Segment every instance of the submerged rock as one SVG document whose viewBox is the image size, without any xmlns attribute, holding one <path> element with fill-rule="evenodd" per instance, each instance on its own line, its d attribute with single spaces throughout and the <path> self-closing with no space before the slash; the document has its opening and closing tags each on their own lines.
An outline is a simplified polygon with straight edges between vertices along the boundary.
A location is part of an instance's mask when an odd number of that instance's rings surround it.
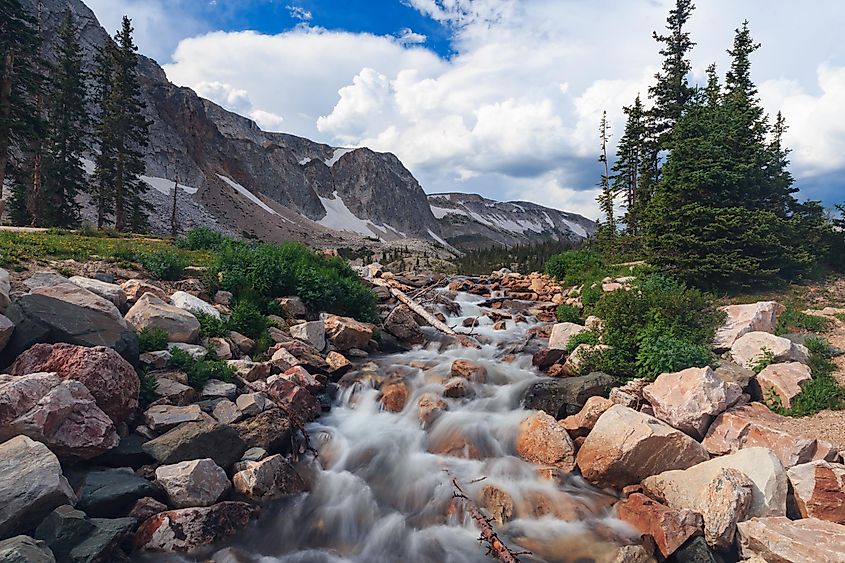
<svg viewBox="0 0 845 563">
<path fill-rule="evenodd" d="M 196 507 L 162 512 L 148 519 L 141 524 L 134 537 L 134 545 L 141 550 L 185 552 L 195 550 L 208 545 L 224 541 L 246 526 L 254 510 L 249 504 L 238 502 L 222 502 L 209 507 Z"/>
</svg>

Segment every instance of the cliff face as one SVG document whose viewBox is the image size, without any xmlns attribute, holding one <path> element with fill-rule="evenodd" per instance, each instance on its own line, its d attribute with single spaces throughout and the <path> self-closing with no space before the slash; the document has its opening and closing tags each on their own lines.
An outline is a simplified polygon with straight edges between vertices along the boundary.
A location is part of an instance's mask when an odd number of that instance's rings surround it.
<svg viewBox="0 0 845 563">
<path fill-rule="evenodd" d="M 341 149 L 288 134 L 263 132 L 254 122 L 197 96 L 192 90 L 172 85 L 157 62 L 142 56 L 139 67 L 147 117 L 151 121 L 150 142 L 145 155 L 150 201 L 158 208 L 152 219 L 152 227 L 167 232 L 172 187 L 177 181 L 183 188 L 177 195 L 181 227 L 204 225 L 274 240 L 295 239 L 318 244 L 331 244 L 364 237 L 388 241 L 406 238 L 434 240 L 468 237 L 509 244 L 525 237 L 484 224 L 463 227 L 435 216 L 419 183 L 394 155 L 365 149 Z M 49 59 L 65 9 L 71 10 L 81 28 L 81 40 L 89 68 L 93 68 L 94 53 L 109 37 L 89 8 L 80 0 L 41 0 L 42 25 Z M 562 219 L 555 219 L 558 230 L 548 236 L 564 235 Z M 35 10 L 36 0 L 23 0 Z M 544 234 L 537 232 L 536 240 L 541 240 Z M 549 210 L 555 218 L 560 212 Z M 566 235 L 577 235 L 578 229 Z"/>
<path fill-rule="evenodd" d="M 597 228 L 596 223 L 580 215 L 564 212 L 528 202 L 498 202 L 473 194 L 448 193 L 428 195 L 432 211 L 439 221 L 442 237 L 455 247 L 461 249 L 483 248 L 495 244 L 509 246 L 550 241 L 578 240 L 595 233 Z"/>
</svg>

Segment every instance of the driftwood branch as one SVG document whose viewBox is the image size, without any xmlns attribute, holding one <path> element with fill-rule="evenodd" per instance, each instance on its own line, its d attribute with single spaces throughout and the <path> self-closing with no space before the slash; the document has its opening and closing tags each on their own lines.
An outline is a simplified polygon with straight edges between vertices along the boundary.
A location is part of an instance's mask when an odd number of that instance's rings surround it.
<svg viewBox="0 0 845 563">
<path fill-rule="evenodd" d="M 488 550 L 488 555 L 494 556 L 503 563 L 519 563 L 518 556 L 524 554 L 531 554 L 527 551 L 515 551 L 511 549 L 505 544 L 501 540 L 493 528 L 491 520 L 484 515 L 479 508 L 464 492 L 460 486 L 457 479 L 448 469 L 443 469 L 451 479 L 455 490 L 453 496 L 464 501 L 467 511 L 480 529 L 481 535 L 479 539 L 487 544 Z M 476 482 L 482 479 L 479 479 L 472 482 Z"/>
<path fill-rule="evenodd" d="M 406 305 L 414 312 L 424 319 L 432 326 L 441 332 L 451 335 L 456 335 L 454 330 L 438 319 L 419 304 L 400 290 L 395 288 L 380 280 L 372 280 L 375 285 L 379 285 L 388 288 L 393 296 L 401 302 Z"/>
</svg>

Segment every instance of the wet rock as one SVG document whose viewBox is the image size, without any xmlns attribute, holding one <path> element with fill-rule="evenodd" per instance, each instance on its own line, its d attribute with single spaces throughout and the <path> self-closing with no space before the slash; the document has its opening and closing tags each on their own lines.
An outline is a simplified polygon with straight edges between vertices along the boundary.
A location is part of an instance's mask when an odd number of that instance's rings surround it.
<svg viewBox="0 0 845 563">
<path fill-rule="evenodd" d="M 458 377 L 453 377 L 445 383 L 442 393 L 444 397 L 449 398 L 457 399 L 474 396 L 474 392 L 468 380 Z"/>
<path fill-rule="evenodd" d="M 330 315 L 325 318 L 324 323 L 326 335 L 329 340 L 336 349 L 340 351 L 346 351 L 355 348 L 362 349 L 366 348 L 373 334 L 373 326 L 368 324 L 362 323 L 352 318 Z"/>
<path fill-rule="evenodd" d="M 308 422 L 315 419 L 320 415 L 321 409 L 319 401 L 303 387 L 286 379 L 278 378 L 267 386 L 266 392 L 273 402 L 280 407 L 292 417 L 300 423 Z"/>
<path fill-rule="evenodd" d="M 199 405 L 193 404 L 185 406 L 158 405 L 150 407 L 144 414 L 144 419 L 146 424 L 151 430 L 161 433 L 166 432 L 186 422 L 199 422 L 208 421 L 208 417 L 202 411 Z"/>
<path fill-rule="evenodd" d="M 35 373 L 21 376 L 0 375 L 0 440 L 6 440 L 18 434 L 22 434 L 45 444 L 57 455 L 70 458 L 90 459 L 116 446 L 119 441 L 113 422 L 95 403 L 94 398 L 83 384 L 74 380 L 62 380 L 56 373 Z"/>
<path fill-rule="evenodd" d="M 204 385 L 201 392 L 201 397 L 204 399 L 210 399 L 221 398 L 234 399 L 237 395 L 237 384 L 225 382 L 217 379 L 209 379 Z"/>
<path fill-rule="evenodd" d="M 293 297 L 288 297 L 278 298 L 277 302 L 283 311 L 289 316 L 293 318 L 304 317 L 307 315 L 307 308 L 300 298 L 295 296 Z"/>
<path fill-rule="evenodd" d="M 113 519 L 91 518 L 94 528 L 82 542 L 72 548 L 69 555 L 70 561 L 82 563 L 94 563 L 119 560 L 116 551 L 123 538 L 129 534 L 138 522 L 133 518 L 117 518 Z"/>
<path fill-rule="evenodd" d="M 749 332 L 737 339 L 731 347 L 731 355 L 735 362 L 747 368 L 751 368 L 769 353 L 773 356 L 773 362 L 796 362 L 807 363 L 809 359 L 809 352 L 807 348 L 801 345 L 792 343 L 790 340 L 764 332 Z"/>
<path fill-rule="evenodd" d="M 754 484 L 752 491 L 752 501 L 748 511 L 748 517 L 785 515 L 786 509 L 787 481 L 786 474 L 779 460 L 770 450 L 763 448 L 748 448 L 736 453 L 716 458 L 699 464 L 685 470 L 670 470 L 644 479 L 642 485 L 646 494 L 674 508 L 686 508 L 700 512 L 704 512 L 704 496 L 708 490 L 708 484 L 715 479 L 723 469 L 734 469 L 746 475 Z"/>
<path fill-rule="evenodd" d="M 95 526 L 88 519 L 85 513 L 68 505 L 64 505 L 57 508 L 46 517 L 38 526 L 35 532 L 35 538 L 43 542 L 60 562 L 67 559 L 72 549 L 94 530 Z M 0 561 L 4 561 L 1 557 Z"/>
<path fill-rule="evenodd" d="M 199 506 L 210 506 L 214 504 L 229 491 L 231 485 L 225 471 L 209 458 L 202 458 L 158 467 L 155 472 L 157 482 L 165 491 L 171 505 L 177 508 L 185 508 Z"/>
<path fill-rule="evenodd" d="M 792 407 L 792 401 L 802 391 L 802 386 L 812 379 L 810 367 L 798 361 L 778 364 L 772 364 L 763 369 L 756 377 L 756 385 L 759 386 L 760 395 L 768 405 L 788 409 Z"/>
<path fill-rule="evenodd" d="M 719 455 L 736 452 L 746 448 L 763 447 L 771 449 L 785 467 L 791 467 L 797 464 L 806 463 L 812 460 L 816 452 L 817 444 L 815 440 L 798 437 L 781 430 L 786 422 L 784 417 L 773 412 L 762 403 L 752 403 L 729 409 L 714 421 L 702 442 L 705 449 L 712 454 Z"/>
<path fill-rule="evenodd" d="M 185 423 L 164 434 L 145 443 L 143 447 L 144 451 L 163 464 L 174 464 L 183 461 L 209 457 L 224 469 L 229 467 L 240 459 L 247 447 L 235 427 L 208 422 Z"/>
<path fill-rule="evenodd" d="M 159 287 L 146 281 L 138 279 L 130 279 L 119 285 L 127 297 L 127 302 L 133 304 L 146 293 L 150 293 L 162 300 L 167 300 L 168 297 L 165 291 Z"/>
<path fill-rule="evenodd" d="M 646 477 L 671 469 L 685 469 L 708 459 L 706 451 L 693 439 L 655 418 L 620 405 L 615 405 L 600 416 L 592 431 L 587 437 L 578 452 L 577 463 L 585 479 L 601 487 L 614 487 L 619 488 L 642 481 Z"/>
<path fill-rule="evenodd" d="M 314 347 L 317 350 L 323 350 L 326 345 L 326 340 L 325 327 L 323 321 L 311 321 L 293 325 L 290 328 L 290 333 L 292 337 L 307 343 Z"/>
<path fill-rule="evenodd" d="M 237 398 L 235 404 L 238 409 L 246 417 L 254 416 L 260 413 L 270 406 L 270 402 L 266 395 L 260 392 L 253 392 L 240 395 Z"/>
<path fill-rule="evenodd" d="M 518 427 L 516 441 L 516 451 L 519 456 L 529 462 L 557 467 L 567 471 L 572 471 L 575 466 L 575 447 L 566 430 L 551 416 L 541 411 L 533 414 L 524 419 Z"/>
<path fill-rule="evenodd" d="M 703 368 L 691 368 L 675 373 L 663 373 L 654 382 L 643 389 L 643 394 L 652 406 L 656 417 L 697 439 L 701 439 L 715 417 L 738 401 L 742 393 L 742 387 L 732 383 L 726 383 L 716 376 L 710 367 Z"/>
<path fill-rule="evenodd" d="M 224 541 L 246 526 L 253 512 L 252 507 L 246 503 L 234 502 L 224 502 L 208 507 L 199 507 L 168 511 L 155 515 L 142 523 L 134 537 L 134 543 L 137 548 L 150 551 L 181 552 L 192 551 L 207 545 Z"/>
<path fill-rule="evenodd" d="M 443 411 L 448 410 L 448 403 L 443 399 L 432 393 L 425 393 L 418 398 L 418 417 L 421 423 L 425 426 L 430 425 Z"/>
<path fill-rule="evenodd" d="M 384 326 L 387 331 L 401 341 L 414 345 L 422 345 L 426 340 L 424 333 L 415 319 L 413 313 L 406 306 L 402 305 L 393 309 L 384 322 Z"/>
<path fill-rule="evenodd" d="M 227 363 L 235 372 L 242 379 L 247 382 L 254 382 L 261 379 L 265 379 L 271 374 L 271 364 L 266 362 L 257 363 L 247 359 L 241 359 L 237 360 L 229 360 Z"/>
<path fill-rule="evenodd" d="M 514 505 L 513 498 L 506 492 L 498 487 L 487 485 L 482 489 L 481 504 L 490 514 L 495 522 L 501 526 L 512 519 L 514 512 Z"/>
<path fill-rule="evenodd" d="M 578 334 L 588 330 L 585 326 L 579 325 L 575 323 L 567 322 L 557 323 L 553 326 L 549 339 L 549 348 L 552 349 L 566 350 L 569 340 Z"/>
<path fill-rule="evenodd" d="M 125 468 L 118 469 L 94 469 L 71 475 L 79 500 L 75 507 L 94 517 L 111 517 L 126 514 L 138 499 L 148 496 L 159 496 L 159 492 L 149 481 Z"/>
<path fill-rule="evenodd" d="M 168 506 L 152 497 L 143 497 L 136 502 L 129 514 L 129 517 L 134 518 L 138 521 L 143 521 L 155 515 L 168 510 Z"/>
<path fill-rule="evenodd" d="M 506 321 L 502 320 L 503 321 L 498 321 L 494 324 L 492 328 L 497 331 L 502 331 L 507 329 L 507 326 Z"/>
<path fill-rule="evenodd" d="M 560 419 L 579 412 L 589 397 L 605 395 L 607 390 L 615 381 L 613 377 L 603 373 L 597 372 L 585 376 L 557 379 L 541 379 L 531 384 L 527 389 L 521 400 L 521 407 L 530 410 L 541 410 L 554 417 Z"/>
<path fill-rule="evenodd" d="M 396 381 L 387 381 L 381 388 L 381 392 L 380 401 L 385 411 L 390 412 L 401 412 L 404 408 L 409 396 L 410 391 L 407 383 L 401 380 Z"/>
<path fill-rule="evenodd" d="M 276 454 L 259 461 L 246 461 L 246 467 L 233 476 L 234 487 L 236 491 L 256 501 L 265 501 L 282 498 L 289 495 L 299 494 L 306 490 L 305 483 L 290 463 L 285 460 L 281 455 Z"/>
<path fill-rule="evenodd" d="M 733 545 L 737 522 L 747 519 L 753 499 L 754 482 L 742 472 L 733 468 L 722 468 L 708 484 L 706 489 L 702 494 L 701 511 L 704 517 L 704 531 L 707 544 L 721 550 L 727 550 Z"/>
<path fill-rule="evenodd" d="M 487 369 L 483 366 L 472 361 L 463 359 L 454 360 L 451 366 L 451 377 L 459 377 L 475 383 L 485 383 L 487 378 Z"/>
<path fill-rule="evenodd" d="M 184 291 L 176 291 L 169 297 L 170 304 L 190 313 L 196 311 L 220 319 L 220 314 L 214 306 L 199 298 L 191 294 Z"/>
<path fill-rule="evenodd" d="M 777 324 L 777 317 L 786 309 L 775 301 L 767 301 L 750 304 L 732 305 L 719 308 L 726 313 L 727 317 L 723 325 L 717 331 L 712 346 L 718 352 L 729 350 L 737 339 L 750 332 L 760 332 L 773 333 Z"/>
<path fill-rule="evenodd" d="M 350 370 L 352 366 L 351 362 L 343 355 L 335 351 L 330 351 L 326 356 L 326 360 L 328 367 L 328 372 L 332 377 L 332 379 L 336 381 Z"/>
<path fill-rule="evenodd" d="M 90 347 L 97 346 L 105 346 L 113 349 L 131 364 L 137 364 L 139 351 L 137 334 L 121 320 L 117 320 L 102 313 L 43 295 L 24 295 L 7 308 L 6 315 L 15 325 L 15 329 L 6 347 L 0 355 L 0 366 L 7 366 L 26 350 L 37 343 L 64 343 Z"/>
<path fill-rule="evenodd" d="M 108 317 L 116 322 L 125 326 L 125 323 L 119 310 L 112 302 L 88 290 L 69 282 L 64 282 L 55 285 L 38 287 L 31 290 L 31 295 L 39 295 L 56 299 L 81 307 Z"/>
<path fill-rule="evenodd" d="M 125 319 L 138 331 L 148 328 L 157 327 L 167 331 L 169 341 L 191 343 L 196 341 L 199 335 L 200 326 L 199 322 L 194 315 L 180 308 L 167 303 L 161 299 L 150 293 L 146 293 L 138 300 L 126 314 Z"/>
<path fill-rule="evenodd" d="M 259 414 L 233 425 L 243 442 L 250 448 L 260 447 L 270 453 L 287 453 L 291 450 L 292 440 L 292 425 L 288 416 L 279 408 L 270 407 Z"/>
<path fill-rule="evenodd" d="M 7 537 L 31 529 L 58 506 L 75 503 L 77 498 L 62 473 L 62 469 L 56 456 L 44 445 L 24 436 L 18 436 L 0 444 L 0 537 Z"/>
<path fill-rule="evenodd" d="M 25 535 L 19 535 L 0 541 L 0 560 L 4 563 L 56 563 L 56 559 L 48 547 L 42 542 Z"/>
<path fill-rule="evenodd" d="M 97 279 L 88 278 L 80 276 L 72 276 L 68 281 L 85 289 L 109 301 L 119 308 L 123 307 L 127 302 L 127 296 L 125 292 L 119 285 L 102 281 Z"/>
<path fill-rule="evenodd" d="M 723 361 L 714 371 L 715 375 L 727 383 L 734 383 L 745 389 L 749 384 L 749 382 L 756 376 L 752 370 L 729 361 Z"/>
<path fill-rule="evenodd" d="M 125 420 L 137 408 L 140 381 L 132 365 L 112 349 L 103 346 L 91 347 L 76 346 L 69 344 L 36 344 L 17 358 L 9 369 L 10 374 L 21 375 L 39 372 L 56 372 L 61 378 L 76 380 L 86 386 L 93 396 L 99 408 L 117 423 Z"/>
<path fill-rule="evenodd" d="M 792 521 L 784 517 L 753 518 L 738 525 L 738 539 L 740 555 L 744 558 L 761 557 L 765 562 L 786 563 L 845 562 L 845 526 L 813 518 Z"/>
<path fill-rule="evenodd" d="M 598 396 L 593 396 L 586 400 L 583 408 L 576 415 L 571 415 L 560 421 L 561 426 L 574 436 L 587 436 L 594 426 L 599 417 L 615 403 L 608 399 Z"/>
<path fill-rule="evenodd" d="M 235 403 L 227 399 L 221 399 L 215 404 L 211 415 L 219 422 L 223 424 L 231 424 L 237 422 L 243 417 L 243 413 L 238 408 Z"/>
<path fill-rule="evenodd" d="M 787 474 L 792 487 L 796 506 L 802 518 L 815 518 L 845 525 L 845 465 L 820 460 L 805 464 L 797 465 L 788 469 Z"/>
<path fill-rule="evenodd" d="M 643 534 L 653 539 L 661 554 L 666 558 L 673 553 L 691 537 L 698 534 L 703 526 L 702 518 L 699 513 L 684 509 L 675 510 L 665 506 L 639 493 L 635 493 L 616 505 L 616 511 L 619 518 Z"/>
</svg>

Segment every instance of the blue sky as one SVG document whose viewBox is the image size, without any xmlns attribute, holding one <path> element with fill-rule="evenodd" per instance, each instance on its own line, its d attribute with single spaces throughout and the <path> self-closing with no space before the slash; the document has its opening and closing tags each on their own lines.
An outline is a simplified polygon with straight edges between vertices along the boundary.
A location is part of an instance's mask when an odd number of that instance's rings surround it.
<svg viewBox="0 0 845 563">
<path fill-rule="evenodd" d="M 429 192 L 472 191 L 499 200 L 525 200 L 597 217 L 596 186 L 599 177 L 597 128 L 605 109 L 611 124 L 611 146 L 621 137 L 624 121 L 622 107 L 647 90 L 661 61 L 650 33 L 663 27 L 671 0 L 86 0 L 107 28 L 115 29 L 123 12 L 132 16 L 140 50 L 160 62 L 171 80 L 257 122 L 264 129 L 292 133 L 337 146 L 365 146 L 395 153 Z M 845 201 L 845 44 L 840 38 L 845 25 L 845 4 L 840 0 L 815 0 L 812 10 L 794 0 L 700 0 L 689 26 L 697 45 L 692 53 L 693 81 L 703 81 L 705 68 L 713 61 L 724 75 L 734 29 L 747 18 L 755 39 L 764 45 L 752 58 L 752 74 L 767 112 L 783 111 L 790 128 L 785 139 L 792 148 L 792 170 L 804 195 L 830 203 Z"/>
</svg>

